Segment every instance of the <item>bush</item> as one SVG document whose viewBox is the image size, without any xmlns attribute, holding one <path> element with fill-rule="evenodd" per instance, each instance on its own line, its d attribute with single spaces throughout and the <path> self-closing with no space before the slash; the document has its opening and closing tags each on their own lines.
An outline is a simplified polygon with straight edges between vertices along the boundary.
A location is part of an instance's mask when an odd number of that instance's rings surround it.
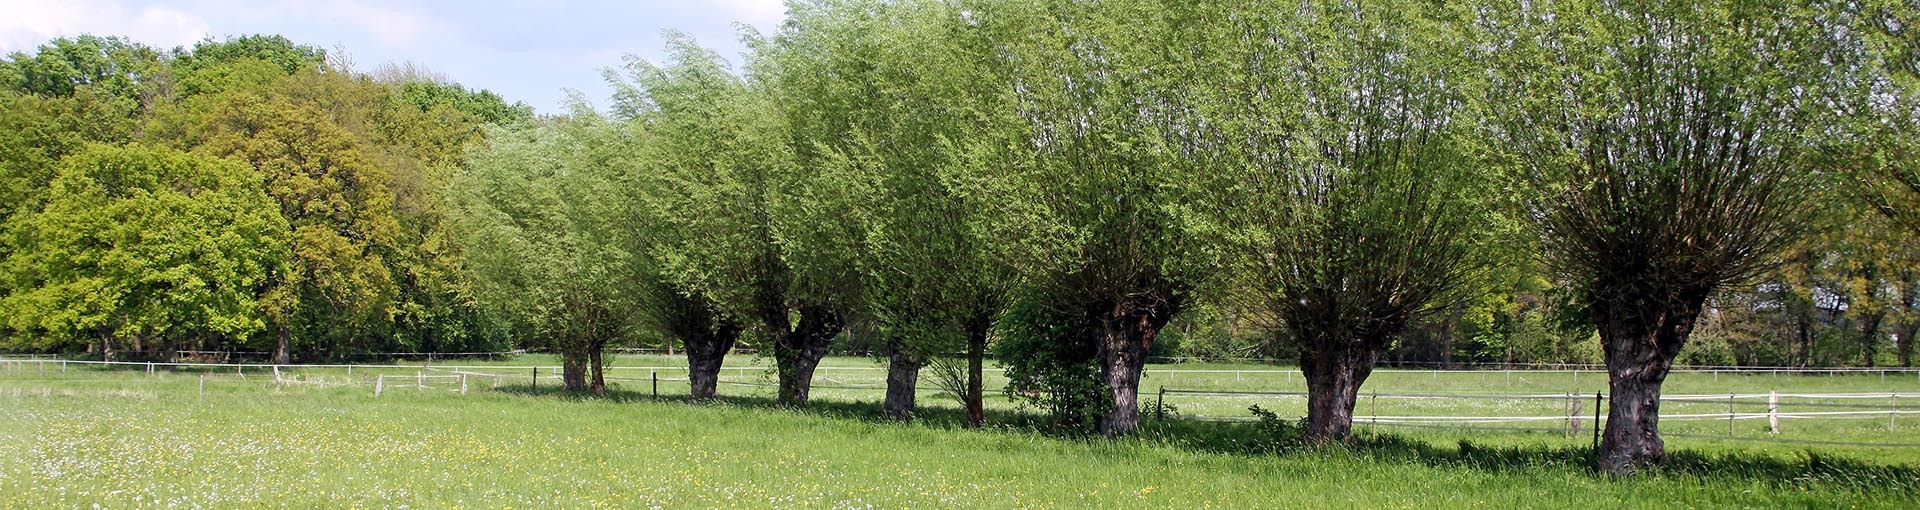
<svg viewBox="0 0 1920 510">
<path fill-rule="evenodd" d="M 1089 322 L 1080 307 L 1056 307 L 1062 301 L 1050 300 L 1048 296 L 1025 296 L 1015 301 L 1001 321 L 1001 336 L 993 349 L 1010 382 L 1006 389 L 1008 396 L 1026 406 L 1041 409 L 1047 413 L 1056 432 L 1074 435 L 1093 433 L 1096 424 L 1112 404 L 1106 386 L 1101 382 L 1094 332 L 1088 329 Z"/>
</svg>

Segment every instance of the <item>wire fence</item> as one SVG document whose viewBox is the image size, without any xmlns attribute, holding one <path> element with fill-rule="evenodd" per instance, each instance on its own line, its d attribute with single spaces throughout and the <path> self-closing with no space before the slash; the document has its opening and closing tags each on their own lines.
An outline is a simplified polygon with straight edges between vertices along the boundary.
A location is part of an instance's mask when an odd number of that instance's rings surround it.
<svg viewBox="0 0 1920 510">
<path fill-rule="evenodd" d="M 276 386 L 359 387 L 377 396 L 398 389 L 457 391 L 463 394 L 480 385 L 492 389 L 508 385 L 556 384 L 562 377 L 559 365 L 341 364 L 303 365 L 80 361 L 37 356 L 0 357 L 0 375 L 62 375 L 45 381 L 123 383 L 126 379 L 70 377 L 69 372 L 88 369 L 136 370 L 157 378 L 167 371 L 199 376 L 202 396 L 210 380 L 269 381 Z M 1561 392 L 1472 393 L 1439 391 L 1370 393 L 1360 396 L 1369 412 L 1352 416 L 1355 426 L 1475 431 L 1558 432 L 1569 436 L 1604 426 L 1606 393 Z M 1731 434 L 1734 422 L 1766 420 L 1769 434 L 1781 434 L 1781 421 L 1886 419 L 1889 433 L 1897 432 L 1899 419 L 1920 414 L 1920 391 L 1883 392 L 1791 391 L 1668 394 L 1660 400 L 1671 407 L 1659 419 L 1674 422 L 1726 421 L 1730 432 L 1726 435 L 1668 432 L 1664 436 L 1811 445 L 1837 445 L 1898 448 L 1920 447 L 1920 443 L 1839 441 L 1816 438 L 1750 437 Z M 1143 390 L 1143 398 L 1155 398 L 1157 405 L 1169 399 L 1266 399 L 1304 403 L 1308 392 L 1163 386 L 1156 395 Z M 885 367 L 850 367 L 820 366 L 812 389 L 876 392 L 886 390 L 884 382 L 873 379 Z M 660 384 L 689 384 L 686 366 L 608 366 L 605 381 L 651 385 L 651 393 L 660 395 Z M 771 388 L 771 366 L 725 366 L 718 384 L 732 387 Z M 1256 375 L 1298 375 L 1298 370 L 1164 369 L 1148 370 L 1172 384 L 1182 375 L 1192 378 Z M 1419 402 L 1437 412 L 1378 412 L 1378 401 Z M 1534 402 L 1520 413 L 1460 413 L 1477 409 L 1502 408 L 1473 402 Z M 1186 414 L 1180 418 L 1203 421 L 1244 422 L 1258 419 L 1250 415 Z M 945 391 L 936 385 L 922 384 L 915 391 L 922 393 Z M 1830 369 L 1837 373 L 1860 376 L 1860 369 Z M 1703 411 L 1702 406 L 1723 406 L 1723 410 Z M 1005 385 L 987 391 L 1004 393 Z M 1556 412 L 1538 413 L 1543 408 Z"/>
</svg>

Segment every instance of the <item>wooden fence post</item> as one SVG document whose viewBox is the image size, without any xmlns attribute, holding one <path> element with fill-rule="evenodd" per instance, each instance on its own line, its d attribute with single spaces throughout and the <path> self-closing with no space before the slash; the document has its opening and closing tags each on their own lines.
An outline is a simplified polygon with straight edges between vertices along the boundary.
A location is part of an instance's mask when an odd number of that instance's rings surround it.
<svg viewBox="0 0 1920 510">
<path fill-rule="evenodd" d="M 1573 437 L 1578 432 L 1579 424 L 1578 420 L 1579 410 L 1579 405 L 1578 400 L 1574 394 L 1570 393 L 1566 395 L 1564 408 L 1566 412 L 1567 419 L 1565 437 Z"/>
<path fill-rule="evenodd" d="M 1735 436 L 1735 395 L 1730 393 L 1728 404 L 1728 436 Z"/>
<path fill-rule="evenodd" d="M 1593 429 L 1593 450 L 1597 456 L 1599 447 L 1602 425 L 1601 421 L 1602 397 L 1602 392 L 1596 392 L 1595 397 L 1595 417 Z"/>
<path fill-rule="evenodd" d="M 1769 422 L 1769 430 L 1771 434 L 1779 434 L 1779 398 L 1777 390 L 1770 391 L 1768 408 Z"/>
<path fill-rule="evenodd" d="M 1369 401 L 1369 424 L 1378 424 L 1377 391 L 1377 387 L 1370 392 Z"/>
<path fill-rule="evenodd" d="M 653 370 L 655 371 L 651 371 L 652 387 L 652 391 L 653 397 L 657 398 L 659 394 L 658 393 L 658 375 L 657 370 Z"/>
</svg>

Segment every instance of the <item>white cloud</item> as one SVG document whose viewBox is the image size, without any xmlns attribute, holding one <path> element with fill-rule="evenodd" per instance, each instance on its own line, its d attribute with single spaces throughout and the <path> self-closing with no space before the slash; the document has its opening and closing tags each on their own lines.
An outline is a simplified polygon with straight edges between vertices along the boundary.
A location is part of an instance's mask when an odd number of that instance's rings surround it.
<svg viewBox="0 0 1920 510">
<path fill-rule="evenodd" d="M 344 25 L 359 29 L 381 44 L 393 46 L 403 46 L 417 43 L 436 28 L 434 22 L 424 13 L 416 9 L 400 9 L 379 3 L 353 2 L 311 2 L 298 1 L 281 3 L 278 12 L 284 16 L 289 15 L 310 19 L 337 21 Z"/>
<path fill-rule="evenodd" d="M 763 32 L 769 33 L 779 25 L 785 18 L 786 8 L 784 0 L 713 0 L 713 4 L 733 17 L 735 21 L 742 22 L 753 26 Z"/>
<path fill-rule="evenodd" d="M 208 35 L 208 25 L 204 19 L 179 11 L 162 7 L 130 8 L 117 1 L 94 0 L 38 1 L 24 0 L 0 0 L 0 12 L 7 13 L 0 17 L 0 52 L 29 51 L 53 38 L 73 36 L 88 33 L 103 35 L 122 35 L 138 42 L 161 48 L 190 44 Z"/>
</svg>

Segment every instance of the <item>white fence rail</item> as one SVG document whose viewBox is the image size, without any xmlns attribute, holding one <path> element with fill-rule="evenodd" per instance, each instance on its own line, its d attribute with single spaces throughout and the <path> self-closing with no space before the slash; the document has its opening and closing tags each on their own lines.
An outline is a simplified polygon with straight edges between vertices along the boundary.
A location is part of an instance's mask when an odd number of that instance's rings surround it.
<svg viewBox="0 0 1920 510">
<path fill-rule="evenodd" d="M 203 396 L 208 375 L 230 370 L 235 379 L 246 380 L 249 371 L 259 376 L 270 374 L 275 385 L 354 386 L 371 389 L 376 396 L 400 387 L 454 389 L 466 394 L 475 377 L 497 389 L 504 383 L 561 379 L 560 367 L 551 365 L 341 364 L 299 365 L 80 361 L 48 357 L 0 357 L 0 375 L 59 375 L 81 367 L 133 368 L 157 377 L 163 369 L 188 368 L 200 373 Z M 1762 393 L 1680 394 L 1663 395 L 1661 401 L 1697 406 L 1661 415 L 1662 421 L 1736 421 L 1768 420 L 1770 432 L 1779 433 L 1781 420 L 1887 419 L 1889 431 L 1896 430 L 1899 418 L 1920 414 L 1920 392 L 1775 392 Z M 1504 427 L 1515 430 L 1562 430 L 1570 432 L 1605 424 L 1605 413 L 1593 413 L 1607 395 L 1588 393 L 1380 393 L 1361 396 L 1366 399 L 1449 401 L 1460 400 L 1540 400 L 1565 402 L 1566 413 L 1527 415 L 1424 415 L 1405 413 L 1378 413 L 1353 416 L 1356 425 L 1489 429 L 1485 425 L 1554 423 L 1562 426 L 1551 429 Z M 651 383 L 657 396 L 660 382 L 686 383 L 685 374 L 686 366 L 608 366 L 607 381 Z M 1307 393 L 1299 391 L 1253 391 L 1195 388 L 1163 388 L 1159 397 L 1304 399 Z M 1147 374 L 1168 376 L 1163 382 L 1178 382 L 1181 376 L 1205 377 L 1298 375 L 1298 369 L 1149 369 Z M 881 384 L 855 384 L 836 379 L 835 372 L 878 374 L 884 367 L 822 367 L 814 388 L 871 391 L 885 390 Z M 773 385 L 746 379 L 770 373 L 770 366 L 723 367 L 722 375 L 733 375 L 737 379 L 716 381 L 723 385 L 761 387 Z M 1580 370 L 1445 371 L 1384 369 L 1375 372 L 1435 372 L 1439 374 L 1570 373 L 1577 378 Z M 1860 375 L 1904 373 L 1912 369 L 1831 369 L 1809 372 L 1798 369 L 1777 369 L 1787 373 L 1811 373 Z M 1249 416 L 1187 415 L 1192 419 L 1216 421 L 1249 421 Z M 1697 412 L 1698 405 L 1727 404 L 1727 412 Z M 345 371 L 345 377 L 298 373 L 314 369 Z M 922 384 L 920 391 L 942 391 L 933 385 Z M 1816 440 L 1795 440 L 1810 444 L 1822 444 Z M 76 381 L 66 376 L 53 380 Z M 1752 410 L 1764 404 L 1765 411 Z M 642 377 L 620 375 L 640 373 Z"/>
</svg>

